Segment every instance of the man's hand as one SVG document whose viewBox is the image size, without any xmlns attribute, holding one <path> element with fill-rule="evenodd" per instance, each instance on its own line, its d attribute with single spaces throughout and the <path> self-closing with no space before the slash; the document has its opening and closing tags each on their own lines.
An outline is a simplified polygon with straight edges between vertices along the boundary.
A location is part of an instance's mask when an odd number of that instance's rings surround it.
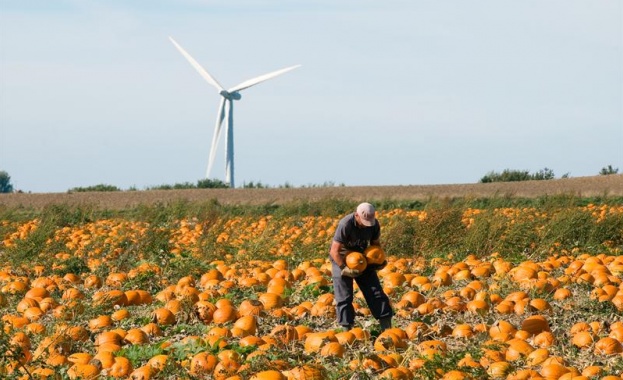
<svg viewBox="0 0 623 380">
<path fill-rule="evenodd" d="M 353 278 L 357 277 L 361 274 L 359 270 L 348 268 L 350 267 L 344 267 L 341 272 L 342 277 L 343 276 L 347 276 Z"/>
</svg>

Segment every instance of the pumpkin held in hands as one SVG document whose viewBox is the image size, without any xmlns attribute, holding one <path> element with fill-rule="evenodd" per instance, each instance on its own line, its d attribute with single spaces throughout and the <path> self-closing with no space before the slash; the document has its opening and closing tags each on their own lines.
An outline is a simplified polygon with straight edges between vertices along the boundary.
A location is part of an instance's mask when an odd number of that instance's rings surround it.
<svg viewBox="0 0 623 380">
<path fill-rule="evenodd" d="M 364 250 L 364 254 L 368 264 L 375 264 L 379 265 L 383 263 L 386 259 L 385 253 L 383 249 L 379 246 L 375 245 L 371 245 Z"/>
<path fill-rule="evenodd" d="M 366 269 L 367 265 L 366 257 L 360 252 L 352 251 L 347 254 L 345 260 L 346 266 L 352 269 L 362 272 Z"/>
</svg>

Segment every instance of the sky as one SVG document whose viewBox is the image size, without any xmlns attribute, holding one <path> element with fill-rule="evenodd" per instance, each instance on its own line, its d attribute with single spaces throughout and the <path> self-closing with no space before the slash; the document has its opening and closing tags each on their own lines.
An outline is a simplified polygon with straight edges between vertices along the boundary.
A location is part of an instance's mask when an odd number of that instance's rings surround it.
<svg viewBox="0 0 623 380">
<path fill-rule="evenodd" d="M 36 193 L 58 192 L 101 184 L 141 190 L 166 184 L 195 183 L 205 176 L 220 95 L 169 42 L 170 35 L 226 88 L 268 72 L 298 64 L 302 67 L 242 91 L 234 107 L 235 185 L 239 187 L 252 182 L 274 187 L 288 185 L 296 187 L 325 185 L 366 186 L 476 183 L 490 171 L 551 169 L 557 177 L 593 176 L 609 164 L 623 172 L 623 5 L 620 0 L 400 0 L 283 1 L 143 0 L 0 0 L 0 171 L 7 171 L 15 189 Z M 225 180 L 224 132 L 218 144 L 211 179 Z"/>
</svg>

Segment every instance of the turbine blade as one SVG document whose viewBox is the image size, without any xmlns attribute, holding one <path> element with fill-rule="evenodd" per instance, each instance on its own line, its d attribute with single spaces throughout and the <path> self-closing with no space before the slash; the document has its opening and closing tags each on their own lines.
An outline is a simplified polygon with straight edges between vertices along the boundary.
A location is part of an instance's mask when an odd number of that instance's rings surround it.
<svg viewBox="0 0 623 380">
<path fill-rule="evenodd" d="M 204 79 L 219 90 L 219 92 L 223 90 L 223 88 L 200 64 L 188 53 L 171 37 L 169 37 L 170 40 L 178 50 L 190 63 L 199 73 Z"/>
<path fill-rule="evenodd" d="M 212 169 L 216 153 L 216 149 L 221 130 L 222 125 L 225 114 L 225 105 L 226 99 L 222 96 L 221 99 L 218 112 L 210 150 L 209 157 L 208 165 L 206 173 L 206 178 L 209 178 L 211 170 Z"/>
<path fill-rule="evenodd" d="M 267 80 L 275 77 L 297 68 L 302 65 L 296 65 L 282 69 L 266 74 L 253 78 L 241 83 L 227 91 L 231 92 L 240 91 L 260 83 Z"/>
</svg>

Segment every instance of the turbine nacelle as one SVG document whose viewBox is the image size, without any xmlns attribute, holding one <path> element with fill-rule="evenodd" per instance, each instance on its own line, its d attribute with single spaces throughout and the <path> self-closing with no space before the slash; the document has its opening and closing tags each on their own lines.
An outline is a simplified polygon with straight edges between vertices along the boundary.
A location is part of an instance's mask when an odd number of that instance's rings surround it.
<svg viewBox="0 0 623 380">
<path fill-rule="evenodd" d="M 239 100 L 241 99 L 241 95 L 238 91 L 230 92 L 226 90 L 221 90 L 219 93 L 220 95 L 229 100 Z"/>
</svg>

